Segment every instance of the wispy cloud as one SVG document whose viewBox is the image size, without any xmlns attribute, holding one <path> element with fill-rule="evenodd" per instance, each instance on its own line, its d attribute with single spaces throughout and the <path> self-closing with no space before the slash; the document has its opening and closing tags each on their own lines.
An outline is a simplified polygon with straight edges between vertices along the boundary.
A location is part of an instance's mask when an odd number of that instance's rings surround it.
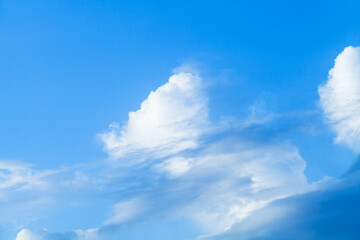
<svg viewBox="0 0 360 240">
<path fill-rule="evenodd" d="M 131 199 L 131 200 L 119 202 L 114 205 L 113 208 L 113 216 L 104 222 L 104 226 L 118 225 L 133 219 L 135 217 L 136 217 L 137 213 L 141 211 L 142 205 L 141 201 L 138 199 Z"/>
<path fill-rule="evenodd" d="M 2 160 L 0 163 L 0 189 L 9 189 L 9 188 L 21 190 L 22 189 L 36 188 L 41 189 L 39 188 L 44 187 L 48 184 L 45 179 L 49 176 L 59 172 L 59 171 L 55 170 L 51 170 L 39 171 L 33 169 L 27 165 L 23 163 L 14 161 L 8 161 Z"/>
</svg>

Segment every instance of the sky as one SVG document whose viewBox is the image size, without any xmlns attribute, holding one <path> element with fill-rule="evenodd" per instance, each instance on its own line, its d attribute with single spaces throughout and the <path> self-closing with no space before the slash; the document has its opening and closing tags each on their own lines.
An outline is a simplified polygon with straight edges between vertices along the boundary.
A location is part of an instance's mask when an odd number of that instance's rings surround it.
<svg viewBox="0 0 360 240">
<path fill-rule="evenodd" d="M 356 1 L 149 1 L 86 1 L 0 0 L 0 239 L 9 240 L 199 240 L 360 239 L 359 201 L 360 197 L 360 80 L 360 4 Z"/>
</svg>

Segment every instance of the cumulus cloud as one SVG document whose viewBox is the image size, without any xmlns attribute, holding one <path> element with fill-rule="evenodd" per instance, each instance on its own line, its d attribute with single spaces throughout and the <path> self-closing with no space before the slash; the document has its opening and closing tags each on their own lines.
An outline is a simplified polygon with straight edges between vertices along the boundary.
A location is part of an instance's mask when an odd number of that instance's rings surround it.
<svg viewBox="0 0 360 240">
<path fill-rule="evenodd" d="M 111 131 L 99 135 L 105 144 L 105 151 L 109 153 L 110 157 L 114 159 L 118 159 L 132 153 L 139 151 L 145 152 L 148 154 L 153 154 L 158 157 L 174 154 L 186 149 L 196 148 L 198 145 L 197 138 L 203 133 L 206 128 L 208 111 L 207 106 L 207 99 L 202 91 L 202 85 L 201 78 L 191 73 L 181 72 L 170 77 L 168 82 L 155 91 L 150 93 L 146 100 L 142 102 L 139 110 L 129 113 L 129 118 L 126 124 L 121 127 L 117 124 L 111 124 Z"/>
<path fill-rule="evenodd" d="M 100 238 L 112 231 L 139 222 L 157 218 L 178 217 L 196 221 L 209 235 L 226 231 L 276 200 L 314 190 L 314 186 L 309 184 L 304 174 L 306 164 L 300 155 L 298 149 L 289 142 L 276 136 L 263 137 L 261 125 L 273 120 L 272 118 L 262 121 L 250 121 L 234 126 L 211 123 L 208 118 L 208 100 L 203 88 L 201 76 L 187 72 L 178 72 L 169 78 L 168 82 L 150 94 L 137 111 L 129 113 L 129 118 L 125 125 L 112 124 L 111 130 L 99 135 L 105 145 L 104 149 L 115 162 L 128 162 L 124 165 L 110 164 L 105 188 L 115 199 L 111 216 L 101 224 L 99 228 L 92 231 L 79 230 L 64 234 L 55 234 L 44 231 L 34 234 L 26 231 L 21 234 L 39 236 L 41 240 L 58 239 L 54 236 L 68 237 L 64 239 L 85 239 Z M 88 181 L 87 175 L 75 174 L 77 182 Z M 117 237 L 121 237 L 121 233 L 117 232 Z M 266 117 L 264 112 L 261 117 Z"/>
<path fill-rule="evenodd" d="M 106 224 L 125 221 L 130 215 L 132 220 L 137 218 L 152 217 L 161 214 L 169 214 L 188 217 L 195 220 L 211 233 L 224 231 L 274 200 L 315 189 L 307 181 L 304 172 L 306 164 L 299 154 L 298 149 L 286 141 L 271 139 L 267 141 L 251 136 L 252 123 L 241 124 L 236 128 L 219 126 L 215 123 L 210 123 L 208 116 L 207 98 L 202 89 L 202 79 L 197 75 L 185 72 L 179 72 L 171 77 L 167 83 L 151 93 L 137 112 L 130 112 L 126 126 L 117 126 L 109 132 L 100 135 L 105 145 L 105 151 L 114 159 L 121 159 L 130 154 L 141 154 L 142 158 L 152 160 L 147 165 L 139 164 L 135 157 L 125 159 L 139 165 L 128 170 L 133 172 L 128 179 L 119 180 L 133 186 L 131 198 L 143 198 L 149 207 L 141 209 L 127 201 L 120 203 L 114 207 L 116 213 Z M 261 133 L 261 123 L 257 122 L 257 134 Z M 120 177 L 122 171 L 128 171 L 122 167 L 118 169 Z M 140 186 L 138 190 L 135 186 Z"/>
<path fill-rule="evenodd" d="M 335 130 L 337 134 L 335 141 L 338 143 L 344 143 L 346 144 L 357 152 L 360 152 L 360 47 L 346 47 L 344 51 L 337 56 L 334 67 L 330 70 L 328 80 L 326 84 L 319 87 L 320 103 L 329 122 Z"/>
<path fill-rule="evenodd" d="M 36 234 L 32 233 L 31 231 L 27 229 L 24 229 L 20 231 L 17 235 L 15 240 L 42 240 L 41 237 Z"/>
</svg>

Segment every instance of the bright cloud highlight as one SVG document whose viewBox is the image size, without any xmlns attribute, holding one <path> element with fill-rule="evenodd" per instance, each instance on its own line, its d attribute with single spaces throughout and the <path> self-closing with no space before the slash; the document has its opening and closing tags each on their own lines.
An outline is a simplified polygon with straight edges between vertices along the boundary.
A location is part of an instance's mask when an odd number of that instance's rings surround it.
<svg viewBox="0 0 360 240">
<path fill-rule="evenodd" d="M 202 86 L 202 79 L 197 75 L 187 72 L 180 72 L 170 77 L 168 82 L 150 94 L 137 111 L 129 113 L 129 118 L 125 126 L 113 125 L 111 131 L 100 135 L 105 145 L 105 150 L 111 158 L 121 162 L 123 158 L 132 163 L 132 176 L 149 176 L 146 180 L 134 177 L 121 180 L 132 186 L 147 184 L 149 191 L 145 189 L 137 191 L 130 198 L 142 198 L 152 208 L 140 209 L 135 206 L 133 200 L 126 200 L 114 205 L 115 216 L 104 224 L 123 224 L 130 215 L 132 220 L 137 217 L 144 219 L 158 214 L 169 215 L 175 211 L 177 216 L 183 216 L 195 220 L 211 233 L 223 231 L 265 206 L 273 200 L 312 190 L 304 174 L 306 164 L 295 147 L 286 141 L 272 140 L 265 142 L 250 136 L 252 124 L 239 124 L 240 127 L 233 128 L 210 122 L 208 118 L 208 102 Z M 122 164 L 118 171 L 119 176 L 128 168 Z M 150 159 L 145 166 L 139 158 L 143 160 Z"/>
<path fill-rule="evenodd" d="M 326 84 L 319 87 L 320 103 L 324 111 L 326 117 L 331 125 L 336 131 L 337 135 L 335 142 L 340 143 L 344 143 L 357 152 L 360 152 L 360 47 L 348 47 L 336 57 L 334 66 L 330 71 L 328 80 Z"/>
<path fill-rule="evenodd" d="M 202 84 L 201 78 L 191 73 L 185 73 L 183 72 L 170 77 L 168 82 L 155 91 L 150 93 L 148 97 L 141 105 L 140 109 L 135 112 L 130 112 L 126 126 L 119 127 L 116 123 L 111 125 L 112 131 L 105 133 L 99 135 L 105 144 L 105 151 L 109 153 L 110 157 L 114 159 L 118 159 L 128 154 L 143 151 L 158 157 L 164 156 L 170 154 L 174 154 L 186 149 L 196 148 L 198 144 L 196 139 L 206 130 L 208 113 L 207 104 L 207 99 L 204 95 L 201 89 Z"/>
</svg>

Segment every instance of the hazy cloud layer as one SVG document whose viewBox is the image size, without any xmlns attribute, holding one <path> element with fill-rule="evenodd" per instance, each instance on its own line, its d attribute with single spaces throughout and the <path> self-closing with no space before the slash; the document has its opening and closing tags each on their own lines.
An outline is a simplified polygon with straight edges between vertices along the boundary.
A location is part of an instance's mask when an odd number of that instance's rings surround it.
<svg viewBox="0 0 360 240">
<path fill-rule="evenodd" d="M 90 229 L 85 231 L 83 230 L 76 230 L 71 232 L 65 233 L 53 233 L 46 230 L 42 230 L 37 232 L 33 232 L 27 229 L 22 229 L 17 235 L 15 240 L 94 240 L 98 239 L 97 233 L 97 229 Z"/>
<path fill-rule="evenodd" d="M 333 181 L 325 188 L 321 190 L 305 194 L 295 196 L 279 200 L 273 202 L 266 207 L 258 211 L 248 218 L 243 221 L 233 225 L 231 229 L 221 234 L 205 237 L 200 237 L 199 240 L 236 240 L 240 239 L 245 240 L 285 240 L 289 239 L 300 240 L 316 240 L 320 239 L 335 240 L 339 239 L 348 240 L 360 239 L 360 224 L 359 219 L 360 211 L 357 206 L 360 199 L 360 190 L 359 186 L 360 180 L 360 169 L 353 169 L 351 174 L 347 175 L 344 179 Z"/>
</svg>

